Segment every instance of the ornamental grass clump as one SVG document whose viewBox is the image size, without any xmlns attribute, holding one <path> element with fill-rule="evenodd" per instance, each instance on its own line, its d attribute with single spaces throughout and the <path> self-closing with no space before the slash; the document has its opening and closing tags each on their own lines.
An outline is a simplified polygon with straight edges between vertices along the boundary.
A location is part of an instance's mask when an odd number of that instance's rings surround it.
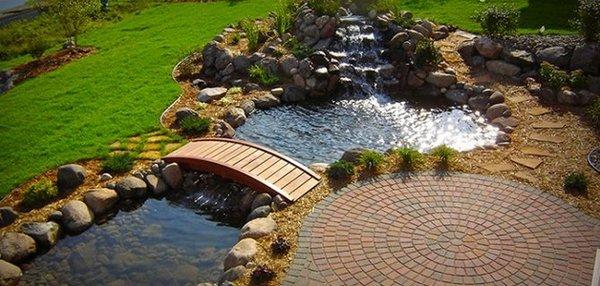
<svg viewBox="0 0 600 286">
<path fill-rule="evenodd" d="M 134 156 L 129 153 L 120 153 L 116 154 L 110 155 L 103 160 L 102 165 L 102 172 L 106 172 L 114 174 L 124 173 L 130 171 L 133 167 L 135 160 Z"/>
<path fill-rule="evenodd" d="M 570 192 L 576 194 L 585 194 L 587 191 L 588 182 L 586 177 L 583 173 L 579 172 L 572 172 L 565 177 L 563 185 L 565 190 L 565 191 Z"/>
<path fill-rule="evenodd" d="M 409 147 L 402 147 L 393 151 L 393 153 L 401 159 L 401 166 L 403 170 L 411 171 L 417 168 L 424 163 L 424 156 L 417 150 L 413 148 Z"/>
<path fill-rule="evenodd" d="M 189 116 L 182 119 L 180 123 L 179 123 L 183 133 L 190 135 L 198 135 L 203 134 L 208 131 L 212 122 L 210 118 L 198 117 L 193 116 Z"/>
<path fill-rule="evenodd" d="M 517 31 L 520 15 L 519 11 L 511 7 L 504 5 L 500 6 L 492 5 L 485 9 L 478 11 L 472 18 L 475 22 L 479 23 L 484 33 L 491 36 L 501 36 L 513 34 Z"/>
<path fill-rule="evenodd" d="M 257 285 L 263 285 L 267 283 L 272 280 L 275 276 L 275 272 L 269 268 L 265 265 L 261 265 L 261 266 L 256 267 L 253 271 L 251 275 L 251 282 Z"/>
<path fill-rule="evenodd" d="M 34 184 L 28 188 L 21 203 L 21 206 L 27 209 L 37 208 L 43 206 L 51 201 L 56 198 L 59 194 L 58 188 L 55 184 L 48 180 L 43 180 Z"/>
<path fill-rule="evenodd" d="M 431 150 L 431 155 L 437 157 L 439 166 L 443 168 L 446 168 L 450 166 L 450 165 L 453 161 L 458 153 L 456 150 L 445 145 L 441 145 Z"/>
<path fill-rule="evenodd" d="M 415 65 L 420 68 L 427 66 L 437 66 L 442 60 L 442 56 L 438 48 L 434 45 L 433 41 L 427 40 L 423 40 L 418 42 L 415 51 Z"/>
<path fill-rule="evenodd" d="M 240 27 L 244 32 L 248 41 L 248 49 L 251 51 L 255 51 L 259 48 L 260 44 L 261 31 L 259 25 L 257 25 L 254 21 L 247 19 L 240 21 Z"/>
<path fill-rule="evenodd" d="M 596 99 L 586 110 L 586 115 L 594 126 L 598 128 L 600 128 L 600 99 Z"/>
<path fill-rule="evenodd" d="M 363 166 L 366 170 L 372 171 L 376 171 L 383 164 L 385 160 L 385 158 L 383 154 L 379 152 L 371 150 L 364 150 L 360 155 L 358 159 L 358 163 Z"/>
<path fill-rule="evenodd" d="M 269 72 L 265 67 L 258 65 L 252 65 L 248 70 L 250 77 L 259 83 L 265 86 L 272 86 L 278 83 L 279 81 L 279 77 Z"/>
<path fill-rule="evenodd" d="M 578 7 L 576 11 L 577 17 L 572 21 L 575 26 L 579 29 L 580 34 L 584 37 L 586 41 L 591 42 L 600 42 L 600 1 L 596 0 L 580 0 Z"/>
<path fill-rule="evenodd" d="M 270 14 L 273 19 L 273 29 L 277 31 L 277 33 L 281 36 L 290 30 L 292 26 L 293 22 L 293 10 L 290 10 L 290 5 L 285 2 L 280 2 L 275 11 Z"/>
<path fill-rule="evenodd" d="M 288 241 L 284 238 L 280 236 L 279 236 L 272 242 L 271 247 L 273 254 L 278 255 L 286 255 L 289 251 L 291 247 Z"/>
<path fill-rule="evenodd" d="M 328 169 L 328 176 L 333 179 L 339 180 L 340 179 L 347 179 L 351 177 L 353 175 L 355 170 L 355 166 L 349 162 L 344 160 L 340 160 L 330 164 L 330 165 Z"/>
</svg>

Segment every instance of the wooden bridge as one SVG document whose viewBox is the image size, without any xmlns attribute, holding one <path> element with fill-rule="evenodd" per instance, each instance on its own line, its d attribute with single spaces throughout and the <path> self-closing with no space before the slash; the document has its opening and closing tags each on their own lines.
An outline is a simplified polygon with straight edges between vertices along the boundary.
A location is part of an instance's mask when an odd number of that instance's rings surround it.
<svg viewBox="0 0 600 286">
<path fill-rule="evenodd" d="M 259 192 L 265 192 L 275 195 L 279 194 L 290 201 L 295 201 L 318 185 L 320 181 L 320 176 L 296 161 L 273 150 L 249 142 L 229 139 L 215 138 L 196 139 L 163 158 L 166 163 L 177 163 L 185 168 L 209 172 L 228 178 L 234 181 L 245 185 Z"/>
</svg>

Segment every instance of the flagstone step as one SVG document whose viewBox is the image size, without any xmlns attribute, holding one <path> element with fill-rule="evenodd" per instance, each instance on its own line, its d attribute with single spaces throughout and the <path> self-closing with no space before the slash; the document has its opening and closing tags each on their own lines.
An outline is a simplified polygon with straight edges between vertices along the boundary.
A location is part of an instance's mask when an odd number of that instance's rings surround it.
<svg viewBox="0 0 600 286">
<path fill-rule="evenodd" d="M 529 137 L 534 140 L 538 141 L 554 143 L 561 143 L 565 141 L 566 139 L 563 137 L 550 135 L 546 135 L 537 133 L 532 133 Z"/>
<path fill-rule="evenodd" d="M 532 169 L 536 169 L 543 161 L 543 160 L 536 158 L 530 158 L 514 157 L 509 158 L 514 162 L 518 164 L 526 167 Z"/>
<path fill-rule="evenodd" d="M 538 179 L 532 174 L 528 172 L 524 171 L 520 171 L 512 175 L 515 177 L 526 181 L 531 183 L 535 183 L 538 182 Z"/>
<path fill-rule="evenodd" d="M 565 127 L 566 125 L 565 123 L 561 122 L 541 121 L 537 122 L 534 122 L 532 125 L 533 128 L 538 129 L 560 129 Z"/>
<path fill-rule="evenodd" d="M 533 97 L 529 96 L 520 96 L 520 95 L 518 96 L 508 97 L 508 100 L 514 103 L 519 103 L 528 101 L 534 99 Z"/>
<path fill-rule="evenodd" d="M 550 113 L 553 111 L 547 108 L 541 107 L 535 107 L 533 108 L 529 108 L 527 112 L 532 115 L 534 116 L 538 116 Z"/>
<path fill-rule="evenodd" d="M 547 151 L 536 147 L 528 146 L 526 146 L 522 148 L 521 147 L 520 151 L 525 154 L 530 155 L 546 157 L 554 156 L 554 155 Z"/>
<path fill-rule="evenodd" d="M 481 165 L 480 167 L 492 173 L 504 172 L 509 171 L 514 169 L 514 165 L 513 164 L 505 163 L 490 163 L 492 164 Z"/>
</svg>

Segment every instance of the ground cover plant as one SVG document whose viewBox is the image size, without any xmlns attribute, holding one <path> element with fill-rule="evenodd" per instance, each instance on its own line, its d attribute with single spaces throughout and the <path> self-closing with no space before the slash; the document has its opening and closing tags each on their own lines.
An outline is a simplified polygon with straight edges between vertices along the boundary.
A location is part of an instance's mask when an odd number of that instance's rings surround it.
<svg viewBox="0 0 600 286">
<path fill-rule="evenodd" d="M 24 82 L 0 97 L 0 143 L 3 147 L 0 153 L 3 163 L 0 167 L 0 195 L 4 195 L 19 184 L 36 175 L 61 164 L 88 158 L 97 158 L 107 153 L 110 143 L 134 134 L 142 134 L 159 126 L 158 118 L 163 111 L 180 93 L 179 87 L 171 78 L 171 72 L 176 63 L 193 50 L 209 41 L 227 25 L 248 17 L 266 16 L 273 6 L 273 1 L 259 0 L 251 0 L 239 2 L 185 3 L 157 5 L 134 15 L 126 15 L 121 22 L 110 23 L 82 34 L 79 39 L 80 44 L 98 47 L 97 53 L 67 65 L 55 71 Z M 1 67 L 15 62 L 0 62 Z M 173 20 L 164 22 L 165 16 Z"/>
<path fill-rule="evenodd" d="M 519 22 L 520 12 L 512 7 L 505 5 L 499 6 L 493 5 L 479 11 L 472 17 L 475 22 L 479 23 L 483 32 L 488 35 L 497 36 L 507 35 L 515 33 L 518 27 Z"/>
<path fill-rule="evenodd" d="M 21 206 L 26 209 L 30 209 L 42 206 L 51 201 L 59 195 L 59 191 L 55 184 L 48 180 L 42 180 L 29 187 L 25 193 L 22 201 Z"/>
<path fill-rule="evenodd" d="M 258 65 L 252 65 L 248 70 L 250 77 L 259 83 L 266 86 L 272 86 L 279 82 L 279 78 L 275 75 L 268 71 L 265 67 Z"/>
<path fill-rule="evenodd" d="M 330 165 L 328 169 L 328 176 L 333 179 L 339 180 L 340 179 L 348 179 L 354 174 L 355 168 L 353 164 L 349 162 L 343 160 L 339 160 L 331 164 Z"/>
<path fill-rule="evenodd" d="M 588 181 L 584 173 L 578 172 L 572 172 L 565 177 L 564 182 L 563 184 L 566 191 L 578 194 L 584 194 L 587 190 Z"/>
<path fill-rule="evenodd" d="M 203 118 L 197 117 L 189 116 L 180 121 L 180 127 L 184 133 L 190 135 L 197 135 L 202 134 L 208 131 L 210 127 L 211 122 L 210 118 Z"/>
<path fill-rule="evenodd" d="M 367 170 L 371 171 L 375 171 L 384 163 L 385 159 L 384 155 L 382 153 L 375 151 L 371 150 L 367 150 L 363 152 L 362 152 L 359 157 L 357 162 Z"/>
<path fill-rule="evenodd" d="M 440 145 L 440 146 L 433 148 L 430 153 L 432 156 L 436 157 L 438 161 L 438 165 L 443 168 L 448 168 L 455 158 L 457 156 L 458 152 L 455 150 L 445 145 Z"/>
<path fill-rule="evenodd" d="M 557 67 L 547 62 L 543 62 L 540 66 L 539 74 L 542 82 L 546 84 L 553 89 L 557 90 L 563 87 L 567 87 L 580 88 L 586 85 L 586 79 L 581 70 L 573 71 L 569 73 L 565 71 L 561 70 Z"/>
<path fill-rule="evenodd" d="M 393 150 L 393 154 L 395 154 L 400 160 L 401 168 L 407 171 L 411 171 L 417 168 L 423 164 L 424 160 L 424 156 L 417 150 L 413 148 L 409 147 L 402 147 L 397 149 Z"/>
<path fill-rule="evenodd" d="M 113 154 L 108 156 L 103 160 L 102 165 L 102 171 L 114 174 L 126 173 L 132 169 L 135 162 L 135 159 L 133 155 L 129 153 L 121 153 L 119 154 Z"/>
</svg>

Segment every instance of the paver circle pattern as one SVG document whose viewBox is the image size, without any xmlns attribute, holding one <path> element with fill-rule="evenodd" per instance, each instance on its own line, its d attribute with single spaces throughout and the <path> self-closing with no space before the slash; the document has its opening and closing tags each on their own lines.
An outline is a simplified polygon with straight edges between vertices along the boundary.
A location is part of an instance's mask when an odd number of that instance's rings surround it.
<svg viewBox="0 0 600 286">
<path fill-rule="evenodd" d="M 305 220 L 300 236 L 296 257 L 286 277 L 284 285 L 476 285 L 590 285 L 596 249 L 600 247 L 600 223 L 553 196 L 520 184 L 484 176 L 461 174 L 449 174 L 442 177 L 432 173 L 411 175 L 410 179 L 401 174 L 380 177 L 370 181 L 351 185 L 321 202 Z"/>
</svg>

